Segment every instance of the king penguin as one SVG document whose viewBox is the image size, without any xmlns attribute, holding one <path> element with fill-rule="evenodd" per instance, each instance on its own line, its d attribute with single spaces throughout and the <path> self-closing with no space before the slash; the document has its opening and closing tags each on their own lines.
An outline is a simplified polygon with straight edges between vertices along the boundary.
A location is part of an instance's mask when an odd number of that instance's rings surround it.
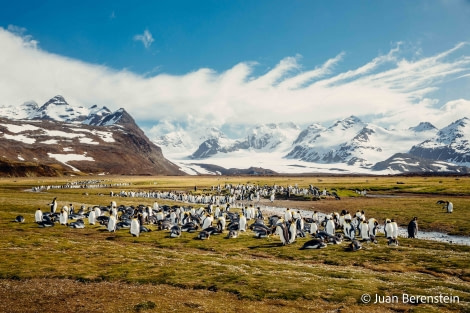
<svg viewBox="0 0 470 313">
<path fill-rule="evenodd" d="M 111 232 L 115 232 L 116 228 L 116 217 L 113 215 L 112 214 L 109 218 L 107 226 L 108 231 Z"/>
<path fill-rule="evenodd" d="M 239 231 L 241 232 L 245 232 L 246 230 L 246 222 L 247 224 L 246 217 L 244 215 L 240 214 L 239 217 Z"/>
<path fill-rule="evenodd" d="M 88 218 L 89 224 L 90 225 L 94 225 L 96 220 L 96 214 L 94 208 L 89 212 Z"/>
<path fill-rule="evenodd" d="M 300 250 L 309 249 L 318 249 L 325 248 L 327 245 L 322 240 L 318 239 L 313 239 L 304 243 L 304 244 L 300 249 Z"/>
<path fill-rule="evenodd" d="M 410 222 L 408 225 L 408 238 L 415 238 L 417 237 L 418 229 L 418 225 L 417 221 L 418 217 L 414 217 Z"/>
<path fill-rule="evenodd" d="M 364 240 L 368 240 L 370 239 L 369 232 L 369 226 L 367 221 L 365 220 L 364 220 L 360 223 L 359 228 L 360 226 L 361 238 Z"/>
<path fill-rule="evenodd" d="M 38 208 L 35 213 L 35 222 L 37 223 L 42 222 L 43 218 L 43 214 L 40 208 Z"/>
<path fill-rule="evenodd" d="M 51 212 L 51 213 L 55 213 L 57 209 L 57 197 L 55 197 L 50 204 Z"/>
<path fill-rule="evenodd" d="M 130 232 L 134 237 L 139 237 L 140 231 L 140 225 L 138 220 L 136 216 L 134 216 L 131 221 Z"/>
</svg>

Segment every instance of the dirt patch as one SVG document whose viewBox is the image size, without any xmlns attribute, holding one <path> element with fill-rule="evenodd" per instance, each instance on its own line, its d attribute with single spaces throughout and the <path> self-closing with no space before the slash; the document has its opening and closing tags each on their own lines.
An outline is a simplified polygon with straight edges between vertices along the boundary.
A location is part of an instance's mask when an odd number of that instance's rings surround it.
<svg viewBox="0 0 470 313">
<path fill-rule="evenodd" d="M 188 312 L 188 310 L 192 312 L 271 312 L 336 311 L 341 307 L 337 304 L 331 304 L 322 300 L 313 301 L 301 300 L 291 301 L 275 299 L 269 299 L 260 301 L 240 300 L 234 294 L 197 289 L 184 289 L 166 285 L 136 284 L 131 284 L 119 282 L 80 282 L 75 280 L 61 279 L 32 279 L 30 280 L 0 280 L 0 292 L 3 296 L 0 305 L 0 312 L 10 313 L 47 312 L 114 312 Z M 388 312 L 387 308 L 376 308 L 370 307 L 367 312 Z M 361 306 L 355 306 L 349 309 L 359 310 Z"/>
</svg>

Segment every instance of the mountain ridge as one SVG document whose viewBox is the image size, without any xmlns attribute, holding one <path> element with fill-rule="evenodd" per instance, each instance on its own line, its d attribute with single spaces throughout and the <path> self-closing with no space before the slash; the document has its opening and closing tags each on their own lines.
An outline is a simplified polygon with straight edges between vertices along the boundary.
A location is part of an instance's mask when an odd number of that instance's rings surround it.
<svg viewBox="0 0 470 313">
<path fill-rule="evenodd" d="M 186 173 L 199 171 L 189 168 L 193 166 L 209 169 L 207 173 L 214 169 L 214 173 L 241 173 L 235 168 L 263 168 L 274 173 L 303 173 L 321 171 L 382 174 L 389 173 L 404 173 L 412 171 L 445 171 L 462 173 L 470 163 L 470 120 L 464 117 L 440 129 L 428 122 L 421 122 L 407 129 L 389 129 L 370 123 L 363 122 L 359 117 L 352 115 L 325 126 L 315 122 L 303 128 L 291 122 L 261 124 L 250 127 L 243 138 L 231 139 L 215 126 L 187 131 L 170 126 L 168 131 L 158 138 L 150 140 L 128 112 L 123 107 L 113 112 L 105 106 L 94 105 L 89 108 L 71 106 L 62 96 L 57 95 L 40 106 L 32 100 L 15 107 L 0 107 L 0 140 L 4 146 L 17 147 L 27 150 L 28 145 L 43 153 L 42 165 L 54 164 L 62 167 L 63 172 L 76 172 L 82 170 L 96 173 L 99 168 L 92 163 L 100 163 L 104 173 L 119 173 L 125 170 L 131 174 L 182 174 L 181 170 L 190 169 Z M 115 143 L 125 152 L 115 151 L 122 161 L 112 158 L 114 166 L 95 161 L 101 158 L 95 152 L 105 147 L 112 150 Z M 13 153 L 6 158 L 14 163 L 23 161 L 35 163 L 33 152 L 22 155 Z M 58 161 L 64 151 L 51 148 L 53 144 L 72 151 L 81 151 L 72 160 Z M 142 172 L 131 162 L 142 162 Z M 67 139 L 64 130 L 76 135 Z M 276 163 L 286 164 L 284 168 L 277 167 Z M 170 160 L 164 158 L 161 146 Z M 152 166 L 165 169 L 156 171 Z M 16 141 L 17 145 L 5 143 Z M 46 150 L 55 150 L 45 155 Z M 135 151 L 128 151 L 130 146 Z"/>
<path fill-rule="evenodd" d="M 131 115 L 124 108 L 112 112 L 105 107 L 99 108 L 95 105 L 89 109 L 82 107 L 74 107 L 68 104 L 62 96 L 55 96 L 41 106 L 31 104 L 19 106 L 16 111 L 11 108 L 0 108 L 0 113 L 8 112 L 7 117 L 0 117 L 0 144 L 2 148 L 0 174 L 4 176 L 24 175 L 29 176 L 48 176 L 102 174 L 157 175 L 181 175 L 185 174 L 178 167 L 163 156 L 161 149 L 152 142 L 137 125 Z M 27 112 L 20 112 L 26 108 Z"/>
<path fill-rule="evenodd" d="M 462 172 L 462 167 L 468 166 L 467 161 L 470 161 L 470 147 L 462 148 L 462 144 L 468 143 L 470 136 L 470 131 L 462 132 L 457 126 L 467 125 L 469 120 L 465 118 L 455 122 L 448 126 L 440 129 L 428 122 L 421 122 L 415 126 L 407 129 L 387 129 L 371 123 L 365 123 L 357 116 L 351 116 L 338 120 L 327 127 L 317 123 L 313 123 L 302 129 L 295 125 L 297 132 L 295 136 L 284 136 L 270 132 L 271 129 L 280 129 L 279 125 L 272 123 L 254 126 L 248 133 L 245 139 L 228 139 L 226 135 L 222 133 L 219 137 L 212 137 L 202 142 L 194 152 L 186 150 L 189 159 L 220 165 L 226 163 L 223 159 L 247 154 L 251 154 L 254 161 L 257 157 L 266 157 L 265 152 L 280 154 L 282 159 L 294 162 L 306 162 L 310 164 L 342 164 L 347 166 L 351 172 L 366 170 L 377 174 L 381 172 L 403 173 L 420 169 L 427 172 L 431 169 L 442 171 L 446 168 L 451 172 Z M 429 151 L 419 152 L 413 147 L 418 147 L 427 141 L 432 140 L 437 134 L 440 139 L 441 145 L 444 145 L 444 137 L 448 137 L 446 143 L 454 145 L 454 156 L 446 158 L 437 158 Z M 409 165 L 391 166 L 388 171 L 383 166 L 384 162 L 393 156 L 400 153 L 409 154 L 417 158 L 408 157 Z M 446 166 L 429 166 L 433 160 L 445 162 Z M 243 164 L 243 168 L 256 165 L 254 162 Z M 175 162 L 189 163 L 179 157 Z M 416 166 L 416 160 L 423 162 L 422 166 Z M 284 137 L 284 142 L 278 142 L 280 137 Z M 266 145 L 270 142 L 277 142 L 273 145 Z M 278 173 L 279 169 L 270 168 Z M 283 149 L 276 149 L 282 144 Z M 462 138 L 459 142 L 455 142 L 458 138 Z M 262 145 L 250 144 L 254 142 Z M 382 166 L 375 166 L 379 162 Z"/>
</svg>

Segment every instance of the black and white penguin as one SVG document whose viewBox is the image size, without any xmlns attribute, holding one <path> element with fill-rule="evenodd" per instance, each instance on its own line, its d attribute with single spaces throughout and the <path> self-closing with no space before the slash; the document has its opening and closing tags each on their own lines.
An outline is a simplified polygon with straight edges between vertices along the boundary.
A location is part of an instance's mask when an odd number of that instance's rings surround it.
<svg viewBox="0 0 470 313">
<path fill-rule="evenodd" d="M 94 207 L 89 213 L 88 218 L 89 225 L 94 225 L 96 220 L 96 215 Z"/>
<path fill-rule="evenodd" d="M 335 234 L 335 224 L 332 216 L 328 216 L 328 219 L 326 223 L 325 230 L 328 234 L 333 235 Z"/>
<path fill-rule="evenodd" d="M 57 197 L 55 197 L 50 204 L 49 203 L 51 209 L 51 213 L 55 213 L 57 209 Z"/>
<path fill-rule="evenodd" d="M 284 219 L 286 222 L 290 222 L 292 219 L 293 218 L 292 213 L 289 208 L 287 208 L 285 213 L 284 215 Z"/>
<path fill-rule="evenodd" d="M 48 216 L 43 216 L 43 220 L 40 222 L 38 222 L 38 226 L 42 228 L 47 227 L 51 227 L 55 226 L 54 220 Z"/>
<path fill-rule="evenodd" d="M 69 207 L 65 206 L 61 209 L 59 220 L 59 221 L 61 225 L 66 225 L 68 222 L 68 208 Z"/>
<path fill-rule="evenodd" d="M 239 229 L 237 229 L 241 232 L 245 232 L 247 227 L 247 220 L 245 216 L 246 215 L 240 214 L 239 217 Z"/>
<path fill-rule="evenodd" d="M 18 216 L 17 215 L 14 221 L 14 222 L 23 223 L 25 220 L 25 218 L 21 215 Z"/>
<path fill-rule="evenodd" d="M 225 216 L 220 216 L 217 221 L 217 227 L 219 231 L 220 232 L 226 231 L 225 230 L 226 224 L 226 220 Z"/>
<path fill-rule="evenodd" d="M 321 249 L 326 247 L 328 245 L 325 243 L 320 239 L 313 239 L 304 243 L 304 244 L 300 249 L 300 250 L 309 249 Z"/>
<path fill-rule="evenodd" d="M 398 246 L 399 244 L 398 240 L 396 239 L 398 238 L 389 238 L 388 241 L 388 245 L 391 246 Z"/>
<path fill-rule="evenodd" d="M 116 230 L 116 222 L 117 222 L 115 214 L 108 217 L 110 218 L 109 219 L 107 225 L 107 230 L 110 232 L 115 232 Z"/>
<path fill-rule="evenodd" d="M 445 200 L 439 200 L 435 203 L 439 204 L 443 204 L 445 205 L 441 208 L 444 209 L 445 209 L 447 213 L 452 213 L 453 211 L 453 203 Z"/>
<path fill-rule="evenodd" d="M 369 237 L 374 236 L 374 238 L 377 234 L 378 222 L 375 218 L 371 218 L 368 220 L 369 232 Z"/>
<path fill-rule="evenodd" d="M 237 238 L 238 236 L 238 232 L 235 230 L 230 230 L 227 236 L 227 238 Z"/>
<path fill-rule="evenodd" d="M 207 215 L 205 219 L 203 221 L 202 226 L 202 230 L 203 230 L 211 226 L 213 221 L 213 219 L 212 215 Z"/>
<path fill-rule="evenodd" d="M 125 229 L 130 229 L 131 225 L 131 220 L 126 220 L 118 222 L 117 222 L 116 226 L 116 230 Z"/>
<path fill-rule="evenodd" d="M 69 227 L 74 228 L 81 229 L 85 228 L 85 225 L 83 220 L 81 219 L 79 219 L 76 221 L 68 224 Z"/>
<path fill-rule="evenodd" d="M 390 219 L 386 219 L 385 223 L 384 232 L 386 238 L 393 238 L 393 228 Z"/>
<path fill-rule="evenodd" d="M 327 239 L 328 243 L 335 244 L 341 244 L 343 240 L 343 238 L 342 234 L 336 234 L 332 236 L 330 234 Z"/>
<path fill-rule="evenodd" d="M 105 225 L 107 226 L 109 221 L 109 217 L 107 216 L 97 216 L 96 219 L 96 221 L 98 221 L 100 225 Z"/>
<path fill-rule="evenodd" d="M 276 234 L 279 235 L 281 241 L 283 245 L 285 245 L 289 244 L 289 231 L 287 227 L 284 223 L 278 223 L 276 227 Z"/>
<path fill-rule="evenodd" d="M 344 224 L 343 225 L 343 231 L 345 238 L 349 239 L 350 240 L 354 240 L 355 236 L 355 229 L 353 225 L 348 221 L 350 220 L 345 220 Z"/>
<path fill-rule="evenodd" d="M 43 218 L 43 214 L 40 208 L 38 208 L 35 213 L 35 222 L 37 223 L 42 222 Z"/>
<path fill-rule="evenodd" d="M 288 244 L 294 243 L 297 235 L 297 226 L 295 222 L 291 222 L 288 229 L 289 241 L 288 239 Z"/>
<path fill-rule="evenodd" d="M 297 218 L 294 221 L 296 224 L 297 237 L 305 238 L 306 236 L 305 232 L 304 231 L 304 221 L 302 217 L 301 216 Z"/>
<path fill-rule="evenodd" d="M 205 231 L 206 231 L 211 235 L 216 235 L 222 233 L 220 232 L 219 232 L 218 228 L 214 226 L 211 226 L 205 229 Z"/>
<path fill-rule="evenodd" d="M 205 231 L 207 230 L 203 230 L 198 234 L 197 238 L 201 240 L 206 240 L 210 238 L 210 236 L 209 232 Z"/>
<path fill-rule="evenodd" d="M 170 238 L 177 238 L 181 236 L 181 227 L 177 225 L 175 225 L 171 227 L 170 232 Z"/>
<path fill-rule="evenodd" d="M 348 249 L 350 251 L 357 251 L 363 248 L 362 247 L 362 246 L 360 242 L 356 240 L 354 240 L 349 244 Z"/>
<path fill-rule="evenodd" d="M 259 226 L 255 226 L 254 228 L 253 226 L 253 232 L 255 233 L 255 237 L 258 238 L 264 238 L 268 237 L 271 233 L 270 229 L 266 227 Z"/>
<path fill-rule="evenodd" d="M 446 205 L 447 213 L 452 213 L 453 211 L 453 203 L 449 201 L 447 201 Z"/>
<path fill-rule="evenodd" d="M 415 238 L 417 237 L 418 229 L 418 225 L 417 221 L 418 217 L 414 217 L 410 222 L 408 225 L 408 238 Z"/>
<path fill-rule="evenodd" d="M 131 221 L 130 232 L 131 235 L 135 237 L 139 237 L 140 233 L 140 224 L 136 216 L 134 216 Z"/>
<path fill-rule="evenodd" d="M 140 230 L 140 234 L 141 233 L 151 232 L 151 229 L 148 228 L 143 225 L 140 225 L 139 232 Z"/>
<path fill-rule="evenodd" d="M 392 233 L 392 238 L 397 238 L 398 236 L 398 226 L 394 219 L 392 219 L 390 225 L 391 223 Z"/>
<path fill-rule="evenodd" d="M 360 223 L 359 227 L 360 227 L 361 236 L 362 240 L 369 240 L 370 236 L 369 235 L 369 226 L 367 221 L 365 220 L 364 220 Z"/>
<path fill-rule="evenodd" d="M 164 214 L 162 210 L 161 210 L 156 213 L 156 217 L 157 221 L 160 221 L 164 219 Z"/>
<path fill-rule="evenodd" d="M 96 206 L 97 207 L 94 207 L 95 214 L 95 218 L 97 218 L 101 216 L 101 211 L 100 207 Z"/>
<path fill-rule="evenodd" d="M 195 222 L 187 222 L 181 227 L 181 231 L 187 232 L 191 233 L 196 232 L 199 227 Z M 171 230 L 171 227 L 170 228 Z"/>
<path fill-rule="evenodd" d="M 170 221 L 166 219 L 167 220 L 159 221 L 158 224 L 158 229 L 161 230 L 170 230 L 172 226 L 176 225 L 170 222 L 172 221 Z"/>
</svg>

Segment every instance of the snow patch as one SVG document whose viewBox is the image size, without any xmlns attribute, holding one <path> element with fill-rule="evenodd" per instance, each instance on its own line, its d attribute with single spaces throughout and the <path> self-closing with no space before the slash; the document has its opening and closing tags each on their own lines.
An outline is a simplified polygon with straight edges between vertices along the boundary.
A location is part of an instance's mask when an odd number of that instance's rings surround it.
<svg viewBox="0 0 470 313">
<path fill-rule="evenodd" d="M 105 142 L 115 142 L 114 138 L 113 137 L 113 133 L 111 132 L 101 131 L 93 130 L 92 133 L 100 137 L 100 139 L 104 141 Z"/>
<path fill-rule="evenodd" d="M 81 171 L 67 163 L 67 162 L 74 161 L 93 161 L 95 160 L 91 157 L 86 156 L 86 151 L 83 155 L 77 154 L 58 154 L 48 153 L 48 157 L 55 159 L 59 162 L 69 167 L 74 171 L 78 172 Z"/>
<path fill-rule="evenodd" d="M 98 145 L 99 143 L 90 138 L 86 137 L 83 137 L 79 138 L 80 143 L 85 144 Z"/>
<path fill-rule="evenodd" d="M 3 126 L 7 128 L 9 132 L 16 133 L 18 133 L 26 131 L 34 131 L 39 129 L 41 129 L 33 125 L 25 124 L 20 125 L 10 124 L 0 124 L 0 126 Z"/>
<path fill-rule="evenodd" d="M 58 140 L 54 139 L 50 139 L 42 142 L 39 143 L 44 144 L 52 144 L 50 145 L 54 144 L 58 144 Z"/>
<path fill-rule="evenodd" d="M 28 136 L 20 135 L 15 135 L 3 134 L 4 138 L 11 140 L 13 140 L 21 142 L 28 144 L 34 144 L 36 141 L 36 139 L 27 137 Z"/>
</svg>

